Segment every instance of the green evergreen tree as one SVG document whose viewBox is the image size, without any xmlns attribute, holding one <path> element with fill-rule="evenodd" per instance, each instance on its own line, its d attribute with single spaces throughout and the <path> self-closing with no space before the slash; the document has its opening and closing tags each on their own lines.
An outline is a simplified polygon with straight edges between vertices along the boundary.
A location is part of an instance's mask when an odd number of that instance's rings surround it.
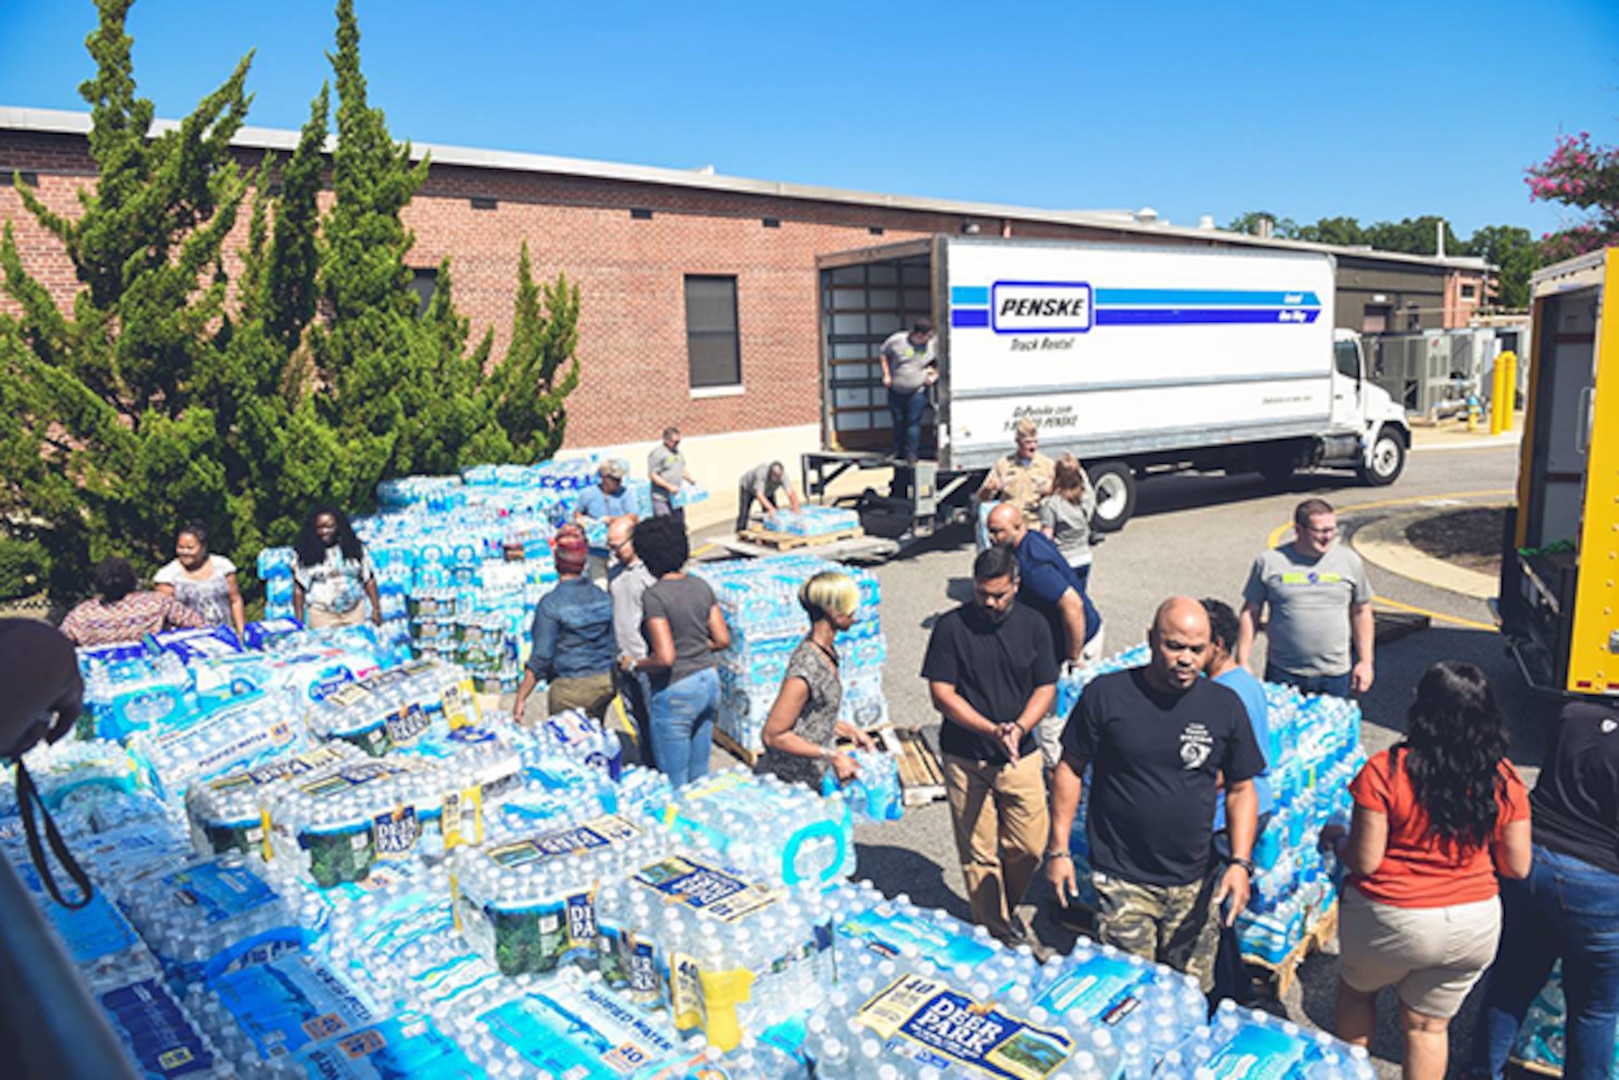
<svg viewBox="0 0 1619 1080">
<path fill-rule="evenodd" d="M 424 311 L 411 289 L 406 260 L 414 239 L 399 219 L 429 168 L 389 138 L 382 112 L 368 106 L 351 0 L 337 4 L 337 146 L 328 164 L 335 201 L 323 217 L 317 200 L 325 177 L 330 94 L 323 86 L 290 160 L 264 159 L 249 179 L 238 167 L 229 145 L 246 116 L 248 56 L 228 80 L 173 129 L 152 137 L 153 106 L 136 94 L 125 18 L 132 0 L 99 0 L 100 26 L 86 41 L 98 71 L 80 90 L 92 107 L 91 153 L 98 169 L 95 191 L 81 191 L 78 217 L 56 214 L 16 178 L 27 211 L 62 243 L 80 284 L 66 313 L 25 266 L 9 220 L 0 236 L 0 286 L 21 312 L 0 322 L 0 520 L 0 590 L 24 589 L 47 566 L 59 601 L 85 592 L 90 564 L 107 554 L 127 554 L 146 570 L 167 559 L 175 525 L 193 517 L 213 525 L 215 548 L 249 566 L 264 545 L 289 543 L 309 505 L 321 500 L 365 510 L 380 479 L 415 471 L 448 472 L 475 463 L 541 459 L 561 445 L 567 394 L 577 385 L 578 289 L 561 277 L 542 289 L 534 285 L 525 250 L 518 281 L 527 298 L 511 350 L 491 368 L 492 332 L 469 350 L 470 324 L 454 307 L 450 263 L 439 266 L 437 289 Z M 228 281 L 222 249 L 251 188 L 250 215 L 240 274 Z"/>
<path fill-rule="evenodd" d="M 474 445 L 472 453 L 486 460 L 540 461 L 550 457 L 562 446 L 566 422 L 565 399 L 578 385 L 581 370 L 575 353 L 578 337 L 579 289 L 562 274 L 542 288 L 534 279 L 527 241 L 521 247 L 511 338 L 504 358 L 491 374 L 484 387 L 483 398 L 492 415 L 495 427 L 509 444 L 497 458 L 484 456 L 501 451 L 499 446 Z"/>
<path fill-rule="evenodd" d="M 216 328 L 227 298 L 220 251 L 247 189 L 229 147 L 250 105 L 244 87 L 251 56 L 175 128 L 151 138 L 153 105 L 137 95 L 125 19 L 131 0 L 98 0 L 99 26 L 86 40 L 98 74 L 79 88 L 93 112 L 89 148 L 98 170 L 97 188 L 80 194 L 81 213 L 74 218 L 54 212 L 17 178 L 19 195 L 31 216 L 64 246 L 79 284 L 68 315 L 24 266 L 9 221 L 0 244 L 5 291 L 22 311 L 0 338 L 1 364 L 23 436 L 9 447 L 32 441 L 40 461 L 16 462 L 1 510 L 14 528 L 38 538 L 50 551 L 54 586 L 70 591 L 81 585 L 90 562 L 118 550 L 149 566 L 160 556 L 175 522 L 191 515 L 209 517 L 225 495 L 225 478 L 217 463 L 215 419 L 206 407 L 192 408 L 189 390 L 197 374 L 217 360 Z"/>
</svg>

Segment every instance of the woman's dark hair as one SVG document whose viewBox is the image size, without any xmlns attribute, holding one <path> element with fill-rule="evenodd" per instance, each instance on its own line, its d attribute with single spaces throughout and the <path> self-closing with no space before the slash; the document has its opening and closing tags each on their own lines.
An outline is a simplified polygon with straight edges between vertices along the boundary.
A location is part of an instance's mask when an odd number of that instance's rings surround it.
<svg viewBox="0 0 1619 1080">
<path fill-rule="evenodd" d="M 643 520 L 635 525 L 633 533 L 633 548 L 655 579 L 680 570 L 690 558 L 689 539 L 684 525 L 671 515 Z"/>
<path fill-rule="evenodd" d="M 93 580 L 94 589 L 105 603 L 116 603 L 134 591 L 138 585 L 134 569 L 128 561 L 120 557 L 110 557 L 101 561 L 95 569 Z"/>
<path fill-rule="evenodd" d="M 320 516 L 330 514 L 336 522 L 336 540 L 344 559 L 358 562 L 364 558 L 364 545 L 356 535 L 347 516 L 342 510 L 328 506 L 319 506 L 309 511 L 294 542 L 294 548 L 301 566 L 310 567 L 318 565 L 326 560 L 326 547 L 316 532 L 315 523 Z"/>
<path fill-rule="evenodd" d="M 176 539 L 187 534 L 193 536 L 201 547 L 206 550 L 208 545 L 209 532 L 206 525 L 199 521 L 193 520 L 182 525 L 176 532 Z"/>
<path fill-rule="evenodd" d="M 1494 833 L 1505 801 L 1505 779 L 1500 768 L 1508 746 L 1507 730 L 1488 679 L 1478 667 L 1462 661 L 1441 661 L 1427 668 L 1418 686 L 1415 700 L 1408 713 L 1408 730 L 1405 739 L 1395 746 L 1391 758 L 1402 756 L 1418 804 L 1425 809 L 1435 830 L 1444 841 L 1483 847 Z"/>
</svg>

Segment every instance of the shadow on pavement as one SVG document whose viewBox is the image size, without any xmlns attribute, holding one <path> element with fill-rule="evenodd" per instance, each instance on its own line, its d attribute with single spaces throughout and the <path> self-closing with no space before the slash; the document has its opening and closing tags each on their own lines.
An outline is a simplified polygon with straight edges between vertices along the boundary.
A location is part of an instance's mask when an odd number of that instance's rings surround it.
<svg viewBox="0 0 1619 1080">
<path fill-rule="evenodd" d="M 859 875 L 868 879 L 887 896 L 907 895 L 920 908 L 939 908 L 967 923 L 972 923 L 971 911 L 965 900 L 945 883 L 943 867 L 926 853 L 886 844 L 856 843 Z M 950 871 L 959 874 L 959 870 L 953 864 Z"/>
</svg>

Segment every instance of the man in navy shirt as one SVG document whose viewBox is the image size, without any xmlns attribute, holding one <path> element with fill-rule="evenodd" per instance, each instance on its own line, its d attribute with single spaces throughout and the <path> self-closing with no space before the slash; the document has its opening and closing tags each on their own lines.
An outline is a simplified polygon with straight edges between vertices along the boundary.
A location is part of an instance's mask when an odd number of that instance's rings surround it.
<svg viewBox="0 0 1619 1080">
<path fill-rule="evenodd" d="M 1070 666 L 1087 666 L 1100 658 L 1103 642 L 1101 617 L 1087 595 L 1084 584 L 1051 539 L 1029 526 L 1016 503 L 1001 503 L 990 514 L 986 525 L 993 543 L 1013 550 L 1020 568 L 1019 601 L 1045 618 L 1051 630 L 1056 662 L 1065 672 Z M 1061 731 L 1066 718 L 1052 715 L 1041 722 L 1037 735 L 1048 766 L 1055 767 L 1060 754 Z"/>
<path fill-rule="evenodd" d="M 1232 923 L 1249 898 L 1258 801 L 1252 779 L 1266 768 L 1244 706 L 1235 692 L 1201 676 L 1210 646 L 1210 624 L 1203 605 L 1190 597 L 1174 597 L 1160 605 L 1149 638 L 1149 662 L 1145 666 L 1104 674 L 1087 684 L 1063 734 L 1063 757 L 1053 777 L 1047 875 L 1063 906 L 1078 892 L 1069 843 L 1087 766 L 1092 770 L 1086 820 L 1093 881 L 1098 897 L 1097 940 L 1196 976 L 1205 992 L 1212 988 L 1219 922 Z M 1231 856 L 1222 868 L 1212 856 L 1213 818 L 1223 779 Z M 1228 900 L 1223 919 L 1209 919 Z"/>
</svg>

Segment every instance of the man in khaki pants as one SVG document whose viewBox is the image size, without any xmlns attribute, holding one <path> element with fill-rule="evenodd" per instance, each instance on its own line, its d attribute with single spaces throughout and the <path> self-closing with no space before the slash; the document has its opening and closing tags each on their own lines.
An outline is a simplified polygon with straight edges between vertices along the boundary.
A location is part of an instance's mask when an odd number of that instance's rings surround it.
<svg viewBox="0 0 1619 1080">
<path fill-rule="evenodd" d="M 922 670 L 934 704 L 943 718 L 940 743 L 956 841 L 974 919 L 1005 944 L 1034 943 L 1015 912 L 1039 866 L 1049 828 L 1043 762 L 1033 730 L 1053 706 L 1058 674 L 1049 626 L 1042 616 L 1016 602 L 1019 569 L 1015 555 L 1007 548 L 993 547 L 979 554 L 973 565 L 974 600 L 940 617 L 932 632 Z"/>
</svg>

